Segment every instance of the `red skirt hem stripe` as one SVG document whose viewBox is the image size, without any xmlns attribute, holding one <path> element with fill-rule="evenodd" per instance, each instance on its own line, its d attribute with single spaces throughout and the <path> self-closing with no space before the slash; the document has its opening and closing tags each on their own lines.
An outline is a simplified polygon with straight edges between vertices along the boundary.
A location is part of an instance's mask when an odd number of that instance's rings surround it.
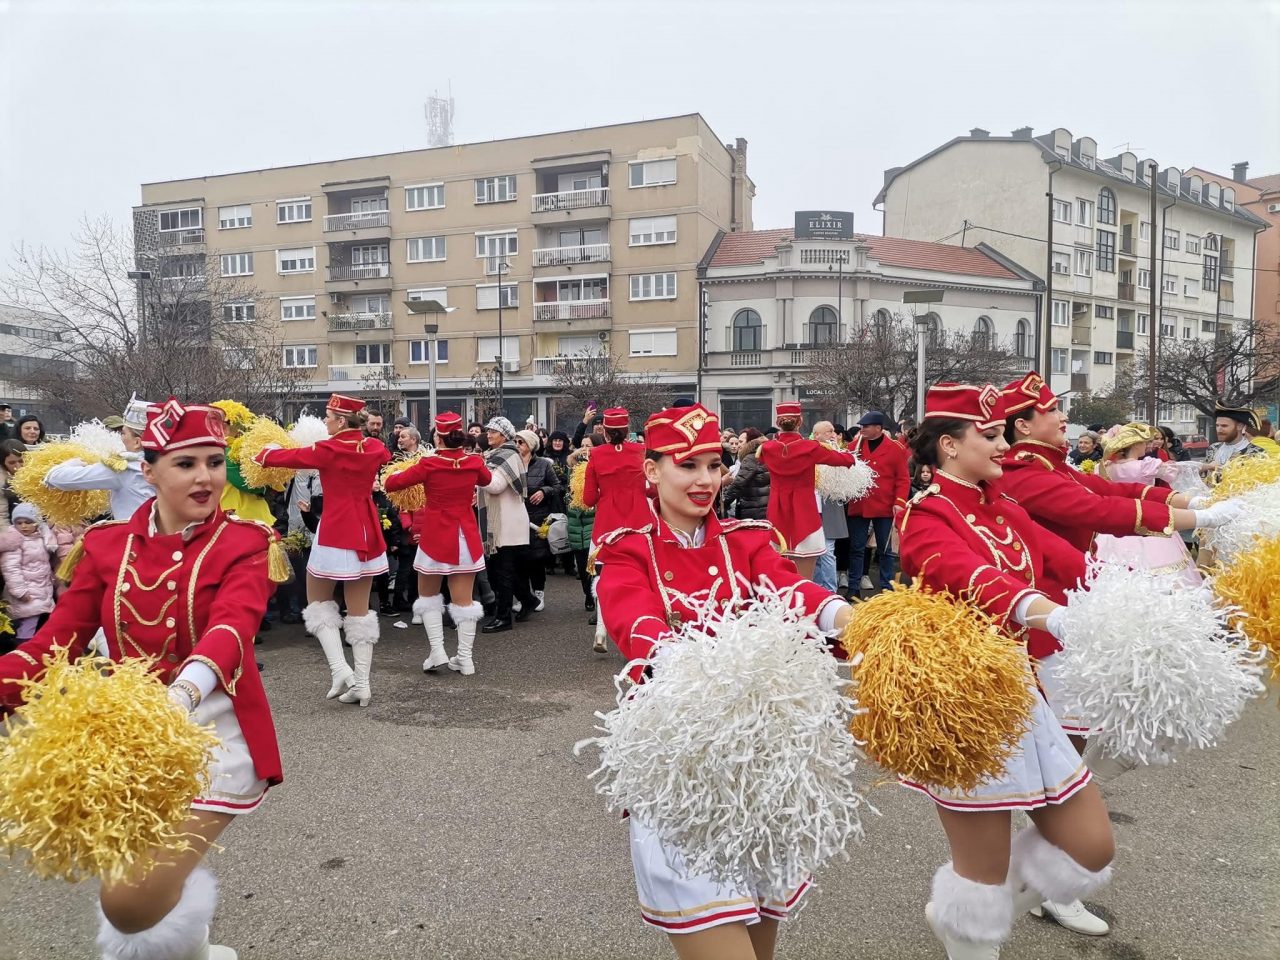
<svg viewBox="0 0 1280 960">
<path fill-rule="evenodd" d="M 1081 775 L 1060 791 L 1056 793 L 1046 793 L 1037 798 L 966 802 L 959 802 L 940 798 L 932 793 L 926 785 L 906 780 L 900 780 L 901 785 L 922 793 L 944 808 L 957 811 L 980 811 L 1021 810 L 1038 809 L 1051 804 L 1059 804 L 1066 801 L 1091 781 L 1093 774 L 1085 767 Z"/>
<path fill-rule="evenodd" d="M 644 922 L 666 931 L 688 933 L 730 922 L 742 921 L 753 922 L 758 920 L 760 912 L 754 905 L 743 908 L 715 913 L 682 921 L 661 920 L 649 916 L 642 911 L 641 915 Z"/>
</svg>

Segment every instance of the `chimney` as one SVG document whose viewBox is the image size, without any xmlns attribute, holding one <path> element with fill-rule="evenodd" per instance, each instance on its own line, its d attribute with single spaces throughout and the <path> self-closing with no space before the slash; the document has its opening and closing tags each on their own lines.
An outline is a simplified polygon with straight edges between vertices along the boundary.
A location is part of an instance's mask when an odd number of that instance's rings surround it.
<svg viewBox="0 0 1280 960">
<path fill-rule="evenodd" d="M 1233 174 L 1233 181 L 1240 183 L 1247 183 L 1247 172 L 1249 164 L 1248 161 L 1232 164 Z"/>
<path fill-rule="evenodd" d="M 989 131 L 981 128 L 972 128 L 969 133 L 971 139 L 987 139 L 990 135 Z"/>
<path fill-rule="evenodd" d="M 1028 140 L 1032 139 L 1032 127 L 1023 127 L 1013 130 L 1011 135 L 1014 139 L 1023 140 Z"/>
</svg>

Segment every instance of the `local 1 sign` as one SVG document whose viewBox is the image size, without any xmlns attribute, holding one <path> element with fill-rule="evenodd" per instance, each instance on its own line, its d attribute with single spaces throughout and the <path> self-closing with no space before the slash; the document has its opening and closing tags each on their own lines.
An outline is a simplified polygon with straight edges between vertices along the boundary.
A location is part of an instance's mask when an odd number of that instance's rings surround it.
<svg viewBox="0 0 1280 960">
<path fill-rule="evenodd" d="M 795 239 L 852 240 L 854 217 L 852 212 L 842 211 L 800 211 L 795 213 Z"/>
</svg>

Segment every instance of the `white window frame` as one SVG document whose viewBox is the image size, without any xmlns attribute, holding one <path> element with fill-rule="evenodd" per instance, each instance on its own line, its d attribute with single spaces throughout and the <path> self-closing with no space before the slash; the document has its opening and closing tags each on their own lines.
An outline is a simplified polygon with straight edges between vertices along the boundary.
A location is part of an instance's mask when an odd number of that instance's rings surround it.
<svg viewBox="0 0 1280 960">
<path fill-rule="evenodd" d="M 230 302 L 222 304 L 223 323 L 252 323 L 256 318 L 256 303 L 251 300 Z M 227 316 L 229 310 L 231 315 Z"/>
<path fill-rule="evenodd" d="M 1070 305 L 1069 301 L 1056 299 L 1052 301 L 1051 326 L 1067 327 L 1071 326 L 1070 311 Z"/>
<path fill-rule="evenodd" d="M 678 242 L 678 219 L 674 214 L 654 217 L 638 217 L 630 219 L 628 225 L 630 247 L 671 244 Z M 669 229 L 659 229 L 660 226 L 665 228 L 669 226 Z"/>
<path fill-rule="evenodd" d="M 286 225 L 294 223 L 310 222 L 313 218 L 312 198 L 308 196 L 302 197 L 285 198 L 276 200 L 277 210 L 277 225 Z M 305 216 L 299 215 L 305 211 Z"/>
<path fill-rule="evenodd" d="M 1138 270 L 1138 274 L 1137 287 L 1140 289 L 1147 289 L 1150 285 L 1150 273 L 1149 268 L 1141 267 Z"/>
<path fill-rule="evenodd" d="M 315 246 L 302 248 L 282 248 L 276 250 L 277 270 L 278 274 L 285 275 L 307 273 L 314 273 L 316 269 Z M 309 266 L 295 267 L 287 269 L 283 266 L 287 259 L 301 263 L 309 263 Z M 310 255 L 287 257 L 284 254 L 306 254 L 308 250 Z"/>
<path fill-rule="evenodd" d="M 497 355 L 497 349 L 501 351 L 503 362 L 520 361 L 520 338 L 516 335 L 504 335 L 501 344 L 497 344 L 498 336 L 485 336 L 476 336 L 476 363 L 493 363 Z M 491 348 L 487 353 L 483 346 L 486 341 L 492 341 Z"/>
<path fill-rule="evenodd" d="M 1094 351 L 1093 363 L 1099 365 L 1114 365 L 1114 355 L 1112 352 L 1100 351 Z"/>
<path fill-rule="evenodd" d="M 1065 374 L 1068 370 L 1069 359 L 1067 349 L 1063 348 L 1051 348 L 1051 373 Z"/>
<path fill-rule="evenodd" d="M 1163 249 L 1180 250 L 1180 231 L 1169 228 L 1165 228 L 1163 235 Z"/>
<path fill-rule="evenodd" d="M 1094 314 L 1095 318 L 1102 319 L 1114 319 L 1114 309 L 1111 305 L 1103 304 L 1095 304 Z"/>
<path fill-rule="evenodd" d="M 164 233 L 198 229 L 203 229 L 203 207 L 183 207 L 158 211 L 157 224 L 159 232 Z M 176 215 L 179 222 L 178 226 L 163 227 L 165 215 Z M 182 223 L 184 215 L 195 213 L 194 222 Z"/>
<path fill-rule="evenodd" d="M 435 354 L 435 363 L 439 364 L 448 363 L 448 340 L 438 338 L 434 340 L 416 339 L 408 341 L 409 365 L 426 365 L 430 364 L 429 353 Z M 434 349 L 428 350 L 426 344 L 434 344 Z M 442 344 L 444 348 L 442 357 L 440 348 Z M 414 358 L 416 348 L 418 355 L 418 359 Z"/>
<path fill-rule="evenodd" d="M 629 161 L 628 185 L 632 189 L 675 184 L 677 180 L 677 157 L 664 157 L 645 160 Z M 636 168 L 640 168 L 640 183 L 634 183 Z M 650 168 L 655 171 L 654 178 L 650 179 Z M 669 170 L 669 178 L 665 171 Z"/>
<path fill-rule="evenodd" d="M 439 287 L 417 288 L 406 290 L 405 299 L 411 301 L 420 301 L 434 299 L 443 307 L 448 308 L 448 288 L 444 286 Z"/>
<path fill-rule="evenodd" d="M 1195 338 L 1194 326 L 1190 326 L 1184 325 L 1182 329 L 1182 340 L 1190 340 Z"/>
<path fill-rule="evenodd" d="M 404 187 L 405 195 L 405 211 L 410 212 L 438 209 L 443 209 L 445 205 L 445 185 L 443 181 L 409 185 Z M 425 202 L 421 205 L 414 205 L 412 201 L 415 197 L 414 191 L 422 191 L 421 197 Z M 439 203 L 426 202 L 432 195 L 438 195 Z"/>
<path fill-rule="evenodd" d="M 380 243 L 353 245 L 349 251 L 350 255 L 349 262 L 351 266 L 368 266 L 390 263 L 390 249 L 388 245 Z"/>
<path fill-rule="evenodd" d="M 519 304 L 519 286 L 517 282 L 499 284 L 493 283 L 476 285 L 476 310 L 494 310 L 498 309 L 500 299 L 503 310 L 518 308 Z M 487 295 L 483 301 L 481 291 L 496 291 L 492 304 L 487 303 Z"/>
<path fill-rule="evenodd" d="M 219 230 L 242 229 L 252 227 L 252 204 L 223 205 L 218 208 Z"/>
<path fill-rule="evenodd" d="M 1094 225 L 1093 212 L 1093 202 L 1083 198 L 1077 198 L 1077 225 L 1084 227 L 1091 227 Z"/>
<path fill-rule="evenodd" d="M 394 356 L 391 343 L 384 341 L 371 341 L 366 343 L 356 343 L 353 352 L 353 365 L 358 366 L 379 367 L 392 366 L 394 362 Z M 374 360 L 368 359 L 370 352 L 376 350 L 382 359 Z M 366 360 L 360 362 L 358 355 L 362 348 L 365 352 Z"/>
<path fill-rule="evenodd" d="M 1070 201 L 1057 199 L 1055 198 L 1053 202 L 1053 220 L 1065 224 L 1072 224 L 1072 219 L 1073 206 Z"/>
<path fill-rule="evenodd" d="M 674 271 L 660 273 L 631 275 L 629 279 L 629 299 L 633 301 L 656 300 L 668 300 L 677 298 L 677 275 Z"/>
<path fill-rule="evenodd" d="M 498 203 L 514 201 L 518 199 L 516 174 L 474 178 L 475 194 L 475 204 Z"/>
<path fill-rule="evenodd" d="M 1149 331 L 1149 314 L 1138 313 L 1136 316 L 1136 334 L 1146 335 Z"/>
<path fill-rule="evenodd" d="M 254 274 L 254 254 L 250 252 L 239 252 L 237 253 L 225 253 L 220 255 L 220 276 L 225 277 L 250 276 Z"/>
<path fill-rule="evenodd" d="M 318 346 L 310 344 L 294 344 L 282 346 L 281 367 L 289 369 L 312 369 L 318 366 Z M 300 357 L 303 362 L 297 362 Z"/>
<path fill-rule="evenodd" d="M 406 258 L 408 263 L 439 262 L 447 260 L 447 244 L 445 235 L 436 235 L 434 236 L 412 237 L 406 239 Z M 431 247 L 431 255 L 425 256 L 427 246 Z"/>
<path fill-rule="evenodd" d="M 1190 234 L 1186 234 L 1184 238 L 1184 252 L 1198 256 L 1201 252 L 1201 240 L 1199 236 Z"/>
<path fill-rule="evenodd" d="M 314 320 L 316 316 L 316 298 L 312 295 L 302 297 L 280 297 L 280 315 L 282 322 L 288 322 L 300 320 Z M 286 316 L 286 310 L 294 314 L 300 307 L 302 311 L 302 315 Z"/>
<path fill-rule="evenodd" d="M 1151 223 L 1147 221 L 1140 221 L 1139 238 L 1140 242 L 1150 242 L 1151 236 Z"/>
<path fill-rule="evenodd" d="M 1188 277 L 1183 279 L 1183 296 L 1189 298 L 1198 298 L 1201 294 L 1199 281 L 1193 278 Z"/>
<path fill-rule="evenodd" d="M 1171 294 L 1176 294 L 1178 289 L 1178 276 L 1166 273 L 1162 275 L 1162 288 L 1163 292 Z"/>
<path fill-rule="evenodd" d="M 632 328 L 628 330 L 628 355 L 632 357 L 661 357 L 678 355 L 678 333 L 676 327 L 663 327 L 661 328 Z M 651 337 L 655 338 L 659 336 L 670 335 L 670 350 L 660 350 L 657 340 L 653 340 L 652 349 L 646 350 L 637 350 L 637 338 Z"/>
<path fill-rule="evenodd" d="M 1077 276 L 1091 277 L 1093 273 L 1093 250 L 1075 250 L 1075 271 Z"/>
<path fill-rule="evenodd" d="M 1054 251 L 1052 255 L 1052 271 L 1055 276 L 1070 276 L 1072 269 L 1072 257 L 1070 252 L 1058 251 Z"/>
<path fill-rule="evenodd" d="M 476 232 L 476 259 L 494 259 L 515 257 L 518 253 L 518 231 L 515 227 L 510 229 Z"/>
</svg>

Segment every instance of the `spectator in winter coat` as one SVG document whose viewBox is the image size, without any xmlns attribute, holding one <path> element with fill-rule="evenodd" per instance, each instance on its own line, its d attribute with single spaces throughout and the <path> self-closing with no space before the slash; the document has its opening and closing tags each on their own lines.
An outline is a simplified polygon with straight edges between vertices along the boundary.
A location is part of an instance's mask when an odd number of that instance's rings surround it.
<svg viewBox="0 0 1280 960">
<path fill-rule="evenodd" d="M 37 416 L 29 414 L 18 419 L 14 432 L 14 437 L 23 443 L 27 449 L 33 449 L 41 443 L 45 442 L 46 437 L 43 425 Z"/>
<path fill-rule="evenodd" d="M 555 565 L 547 538 L 540 532 L 550 514 L 563 512 L 563 489 L 551 460 L 537 455 L 541 445 L 537 434 L 531 430 L 521 430 L 516 435 L 516 444 L 526 468 L 526 505 L 530 527 L 530 586 L 541 608 L 544 599 L 547 569 Z"/>
<path fill-rule="evenodd" d="M 585 609 L 591 613 L 589 620 L 590 625 L 596 625 L 596 606 L 591 586 L 592 576 L 588 566 L 588 559 L 591 548 L 595 514 L 595 509 L 577 506 L 570 504 L 567 510 L 568 532 L 569 544 L 583 591 Z M 572 453 L 567 462 L 570 472 L 580 463 L 584 462 L 589 456 L 590 449 L 589 445 Z"/>
<path fill-rule="evenodd" d="M 55 585 L 52 561 L 57 552 L 57 543 L 51 531 L 41 522 L 34 505 L 24 503 L 16 506 L 10 518 L 12 526 L 0 534 L 0 567 L 5 579 L 4 598 L 9 603 L 9 614 L 14 623 L 16 641 L 24 641 L 32 637 L 54 607 Z"/>
<path fill-rule="evenodd" d="M 897 558 L 891 547 L 893 520 L 905 508 L 910 486 L 907 450 L 887 433 L 893 423 L 880 411 L 870 411 L 858 422 L 859 434 L 848 449 L 875 471 L 876 479 L 871 491 L 863 498 L 850 503 L 847 508 L 850 547 L 849 589 L 856 594 L 859 589 L 872 589 L 865 558 L 869 535 L 873 531 L 880 556 L 880 588 L 889 589 L 894 577 Z"/>
<path fill-rule="evenodd" d="M 726 487 L 724 495 L 724 505 L 726 514 L 736 505 L 735 516 L 739 519 L 766 519 L 770 488 L 770 479 L 768 469 L 758 458 L 758 451 L 765 441 L 765 437 L 761 436 L 749 441 L 742 449 L 742 453 L 736 476 Z"/>
</svg>

